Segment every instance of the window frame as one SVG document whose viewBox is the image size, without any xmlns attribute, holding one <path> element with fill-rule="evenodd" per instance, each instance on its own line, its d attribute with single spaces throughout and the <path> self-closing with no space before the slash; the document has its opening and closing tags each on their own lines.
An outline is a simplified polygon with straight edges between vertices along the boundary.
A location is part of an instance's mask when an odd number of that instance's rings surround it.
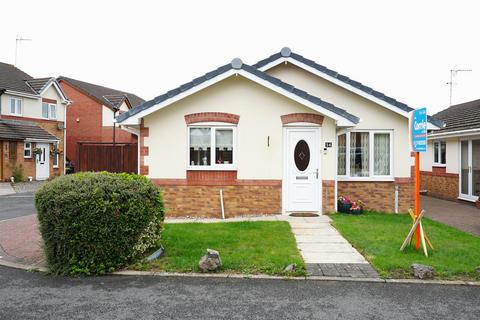
<svg viewBox="0 0 480 320">
<path fill-rule="evenodd" d="M 33 149 L 32 142 L 24 142 L 24 158 L 29 159 L 33 158 L 32 157 L 32 151 Z M 27 157 L 25 153 L 28 149 L 29 153 L 30 151 L 30 155 L 28 156 Z M 28 143 L 30 146 L 29 148 L 25 147 L 27 146 Z"/>
<path fill-rule="evenodd" d="M 205 170 L 220 171 L 237 171 L 237 154 L 238 152 L 236 138 L 237 140 L 236 133 L 237 126 L 230 124 L 226 123 L 218 124 L 209 124 L 207 123 L 203 124 L 195 123 L 197 124 L 188 125 L 186 137 L 187 141 L 186 155 L 187 161 L 186 169 L 188 170 L 207 171 Z M 210 165 L 190 165 L 190 130 L 195 128 L 206 128 L 210 129 L 210 134 L 211 138 L 210 143 Z M 215 133 L 218 128 L 220 130 L 225 129 L 232 130 L 232 139 L 233 151 L 232 164 L 219 164 L 215 163 L 216 156 L 215 155 L 216 150 L 215 146 L 216 142 L 216 135 Z"/>
<path fill-rule="evenodd" d="M 393 137 L 394 133 L 393 130 L 383 130 L 375 129 L 371 130 L 363 129 L 358 129 L 356 130 L 344 130 L 337 132 L 336 151 L 335 155 L 337 164 L 336 169 L 337 179 L 340 181 L 393 181 L 394 179 L 393 170 L 394 172 L 394 162 L 393 153 L 394 147 L 393 143 L 394 141 Z M 369 176 L 360 177 L 350 176 L 350 132 L 369 132 Z M 389 134 L 390 140 L 390 175 L 375 175 L 374 172 L 374 157 L 374 134 Z M 338 137 L 344 134 L 346 135 L 346 155 L 345 164 L 346 166 L 345 175 L 339 175 L 338 172 Z"/>
<path fill-rule="evenodd" d="M 10 115 L 19 116 L 23 116 L 23 99 L 21 98 L 14 97 L 10 97 L 10 101 L 9 110 Z M 11 107 L 12 101 L 15 101 L 15 111 L 16 112 L 12 113 L 12 109 Z M 18 112 L 19 106 L 20 104 L 20 113 Z"/>
<path fill-rule="evenodd" d="M 57 110 L 58 112 L 57 104 L 55 104 L 47 102 L 42 102 L 41 117 L 43 119 L 53 120 L 57 120 Z M 43 106 L 46 105 L 47 107 L 47 117 L 44 116 L 43 111 Z M 52 107 L 56 108 L 55 109 L 55 117 L 52 117 Z"/>
<path fill-rule="evenodd" d="M 435 140 L 437 141 L 433 141 L 432 146 L 433 151 L 432 158 L 432 162 L 434 167 L 446 167 L 446 152 L 447 154 L 446 145 L 446 141 L 444 140 Z M 441 160 L 441 147 L 442 143 L 445 144 L 445 163 L 442 163 Z M 435 161 L 435 156 L 437 152 L 438 160 L 440 161 Z M 438 150 L 435 150 L 435 144 L 438 144 Z"/>
</svg>

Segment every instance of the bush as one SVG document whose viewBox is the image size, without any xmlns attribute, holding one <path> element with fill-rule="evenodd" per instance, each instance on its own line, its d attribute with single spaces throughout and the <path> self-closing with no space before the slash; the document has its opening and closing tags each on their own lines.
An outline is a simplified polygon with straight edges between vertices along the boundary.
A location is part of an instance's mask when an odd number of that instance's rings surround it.
<svg viewBox="0 0 480 320">
<path fill-rule="evenodd" d="M 20 166 L 13 166 L 12 169 L 12 176 L 14 179 L 14 181 L 15 183 L 24 181 L 25 180 L 24 175 L 24 173 L 22 165 L 18 165 Z"/>
<path fill-rule="evenodd" d="M 159 244 L 164 216 L 163 198 L 159 189 L 145 177 L 132 174 L 115 174 L 103 172 L 101 173 L 80 173 L 59 177 L 47 183 L 36 193 L 35 200 L 47 262 L 50 272 L 63 275 L 94 274 L 101 274 L 114 271 L 140 258 L 149 249 Z"/>
</svg>

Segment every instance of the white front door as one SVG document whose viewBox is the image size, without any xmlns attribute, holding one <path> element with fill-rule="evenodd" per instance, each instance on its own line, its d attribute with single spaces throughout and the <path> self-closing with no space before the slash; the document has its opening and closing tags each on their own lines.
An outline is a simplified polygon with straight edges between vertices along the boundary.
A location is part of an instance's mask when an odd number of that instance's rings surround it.
<svg viewBox="0 0 480 320">
<path fill-rule="evenodd" d="M 290 212 L 299 211 L 319 212 L 321 207 L 321 197 L 320 154 L 320 128 L 285 128 L 285 143 L 286 150 L 284 163 L 285 167 L 284 189 L 284 203 L 285 207 L 284 211 Z"/>
<path fill-rule="evenodd" d="M 45 180 L 49 178 L 49 170 L 50 166 L 49 161 L 50 157 L 49 156 L 50 153 L 49 148 L 49 144 L 40 143 L 36 143 L 36 148 L 39 148 L 42 152 L 41 154 L 37 154 L 36 157 L 36 180 Z"/>
</svg>

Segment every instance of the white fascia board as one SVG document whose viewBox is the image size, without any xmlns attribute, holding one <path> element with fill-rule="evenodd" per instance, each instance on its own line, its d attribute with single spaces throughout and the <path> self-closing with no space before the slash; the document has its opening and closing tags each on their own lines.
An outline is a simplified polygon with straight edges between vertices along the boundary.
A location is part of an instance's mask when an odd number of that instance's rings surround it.
<svg viewBox="0 0 480 320">
<path fill-rule="evenodd" d="M 303 69 L 320 77 L 337 85 L 354 93 L 375 103 L 380 105 L 392 111 L 405 117 L 408 117 L 408 112 L 400 109 L 399 108 L 384 101 L 379 99 L 372 95 L 364 92 L 355 87 L 337 79 L 326 74 L 297 60 L 290 57 L 282 57 L 260 68 L 261 71 L 265 71 L 283 62 L 287 62 L 292 64 Z"/>
<path fill-rule="evenodd" d="M 171 104 L 214 84 L 227 78 L 233 75 L 240 75 L 293 100 L 337 121 L 337 126 L 355 126 L 356 124 L 345 118 L 335 113 L 321 107 L 307 100 L 302 98 L 297 95 L 256 76 L 249 72 L 242 69 L 232 69 L 224 73 L 186 91 L 178 95 L 140 112 L 118 123 L 125 125 L 137 125 L 140 123 L 140 119 L 147 115 L 157 111 Z"/>
<path fill-rule="evenodd" d="M 40 95 L 30 94 L 25 93 L 12 90 L 6 90 L 5 93 L 6 94 L 17 96 L 25 97 L 34 99 L 38 99 L 42 97 Z"/>
<path fill-rule="evenodd" d="M 31 138 L 27 138 L 26 137 L 25 142 L 41 142 L 39 143 L 44 142 L 58 142 L 61 140 L 59 139 L 39 139 Z"/>
<path fill-rule="evenodd" d="M 434 133 L 427 135 L 427 139 L 430 140 L 441 138 L 458 137 L 466 136 L 479 135 L 480 133 L 480 128 L 476 128 L 474 129 L 463 130 L 441 133 Z"/>
<path fill-rule="evenodd" d="M 40 92 L 40 95 L 42 95 L 47 91 L 49 87 L 53 85 L 58 93 L 62 99 L 62 103 L 68 103 L 70 102 L 59 85 L 58 85 L 56 80 L 55 78 L 51 78 L 48 82 L 47 85 L 44 86 Z"/>
<path fill-rule="evenodd" d="M 126 131 L 137 136 L 141 135 L 140 134 L 140 128 L 139 130 L 138 126 L 133 126 L 121 125 L 120 127 L 121 129 Z"/>
</svg>

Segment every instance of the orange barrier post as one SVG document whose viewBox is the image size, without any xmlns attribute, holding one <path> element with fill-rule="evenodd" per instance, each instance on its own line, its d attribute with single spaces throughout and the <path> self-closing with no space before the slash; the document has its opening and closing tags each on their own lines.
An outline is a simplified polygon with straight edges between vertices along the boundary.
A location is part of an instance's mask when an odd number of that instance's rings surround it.
<svg viewBox="0 0 480 320">
<path fill-rule="evenodd" d="M 420 214 L 420 154 L 419 152 L 415 152 L 415 219 L 418 219 Z M 420 226 L 418 225 L 416 229 L 415 246 L 416 250 L 418 251 L 420 247 Z"/>
</svg>

